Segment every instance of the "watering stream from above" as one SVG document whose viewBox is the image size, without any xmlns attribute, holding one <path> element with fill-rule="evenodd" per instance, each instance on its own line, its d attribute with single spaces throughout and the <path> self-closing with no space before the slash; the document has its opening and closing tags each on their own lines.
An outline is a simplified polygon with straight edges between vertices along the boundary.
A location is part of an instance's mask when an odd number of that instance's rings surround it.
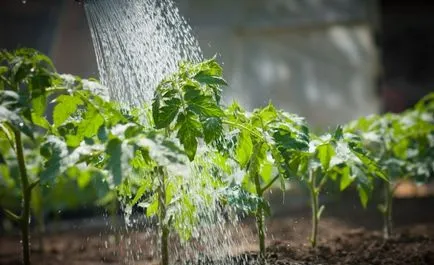
<svg viewBox="0 0 434 265">
<path fill-rule="evenodd" d="M 88 0 L 84 4 L 95 50 L 101 80 L 103 84 L 110 88 L 109 94 L 111 98 L 123 103 L 136 106 L 150 101 L 154 90 L 160 81 L 169 74 L 177 70 L 179 61 L 184 60 L 198 62 L 203 59 L 202 53 L 197 41 L 193 35 L 191 28 L 180 14 L 178 9 L 172 0 L 161 1 L 157 0 Z"/>
</svg>

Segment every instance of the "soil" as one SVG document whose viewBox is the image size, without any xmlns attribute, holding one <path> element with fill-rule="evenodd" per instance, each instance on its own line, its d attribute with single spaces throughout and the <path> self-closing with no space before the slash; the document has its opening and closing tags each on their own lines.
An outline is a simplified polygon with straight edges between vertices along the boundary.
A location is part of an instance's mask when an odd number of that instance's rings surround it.
<svg viewBox="0 0 434 265">
<path fill-rule="evenodd" d="M 327 265 L 331 264 L 350 265 L 404 265 L 418 264 L 423 265 L 434 264 L 434 198 L 395 200 L 395 221 L 396 229 L 393 237 L 386 241 L 382 237 L 380 230 L 381 226 L 381 219 L 376 211 L 372 209 L 362 211 L 357 207 L 327 205 L 328 214 L 320 221 L 319 245 L 314 249 L 310 248 L 307 240 L 310 230 L 309 212 L 306 210 L 289 213 L 290 217 L 286 216 L 273 217 L 267 224 L 267 264 L 314 265 Z M 155 253 L 149 243 L 152 236 L 139 232 L 126 234 L 116 239 L 108 233 L 94 230 L 89 231 L 75 229 L 68 231 L 46 236 L 43 252 L 32 252 L 32 258 L 33 264 L 91 265 L 96 264 L 159 264 Z M 241 228 L 243 234 L 249 235 L 243 245 L 228 258 L 232 264 L 257 264 L 255 229 L 251 222 L 247 221 Z M 15 236 L 0 236 L 0 264 L 13 265 L 20 264 L 20 254 L 19 238 Z M 205 260 L 192 262 L 191 264 L 223 264 L 228 262 Z M 37 242 L 34 242 L 33 248 L 37 248 Z"/>
</svg>

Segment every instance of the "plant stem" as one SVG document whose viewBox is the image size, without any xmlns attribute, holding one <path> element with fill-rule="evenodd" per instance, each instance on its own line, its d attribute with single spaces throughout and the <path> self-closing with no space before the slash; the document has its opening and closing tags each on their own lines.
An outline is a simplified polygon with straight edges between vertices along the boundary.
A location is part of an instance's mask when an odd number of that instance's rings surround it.
<svg viewBox="0 0 434 265">
<path fill-rule="evenodd" d="M 161 250 L 160 248 L 161 254 L 161 265 L 168 265 L 169 263 L 168 245 L 169 233 L 169 228 L 165 222 L 166 214 L 166 197 L 165 176 L 163 168 L 159 166 L 158 173 L 160 183 L 158 191 L 159 209 L 159 226 L 161 238 Z"/>
<path fill-rule="evenodd" d="M 162 232 L 161 238 L 162 242 L 161 243 L 161 253 L 162 251 L 161 264 L 164 265 L 168 265 L 169 263 L 168 244 L 169 229 L 168 229 L 167 225 L 163 225 L 161 229 L 161 234 Z"/>
<path fill-rule="evenodd" d="M 393 191 L 391 187 L 392 183 L 386 182 L 384 186 L 384 200 L 385 198 L 383 216 L 384 221 L 383 234 L 384 239 L 388 239 L 391 237 L 392 233 L 392 209 L 393 195 Z"/>
<path fill-rule="evenodd" d="M 311 247 L 315 248 L 317 243 L 318 221 L 318 210 L 319 212 L 318 199 L 319 191 L 315 186 L 316 181 L 316 177 L 314 173 L 311 171 L 309 173 L 309 182 L 308 186 L 310 193 L 311 206 L 312 214 L 312 226 L 310 242 L 311 242 Z"/>
<path fill-rule="evenodd" d="M 20 217 L 11 211 L 7 209 L 2 209 L 6 217 L 12 221 L 13 222 L 20 223 L 21 220 Z"/>
<path fill-rule="evenodd" d="M 20 219 L 21 232 L 22 236 L 23 264 L 26 265 L 30 265 L 30 239 L 29 230 L 30 210 L 31 190 L 29 187 L 29 181 L 26 169 L 20 132 L 18 130 L 14 130 L 15 136 L 16 149 L 17 157 L 19 167 L 21 182 L 21 188 L 23 197 L 22 200 L 22 211 Z"/>
<path fill-rule="evenodd" d="M 258 204 L 256 214 L 256 219 L 258 234 L 259 244 L 259 248 L 260 250 L 259 255 L 260 263 L 263 264 L 265 260 L 265 242 L 264 221 L 264 211 L 263 206 L 262 204 Z M 255 173 L 254 175 L 254 179 L 256 191 L 259 198 L 262 198 L 263 194 L 263 193 L 262 189 L 260 185 L 259 174 Z"/>
<path fill-rule="evenodd" d="M 277 181 L 278 180 L 280 176 L 278 175 L 274 177 L 266 186 L 261 189 L 262 193 L 264 192 L 274 184 L 276 180 Z"/>
</svg>

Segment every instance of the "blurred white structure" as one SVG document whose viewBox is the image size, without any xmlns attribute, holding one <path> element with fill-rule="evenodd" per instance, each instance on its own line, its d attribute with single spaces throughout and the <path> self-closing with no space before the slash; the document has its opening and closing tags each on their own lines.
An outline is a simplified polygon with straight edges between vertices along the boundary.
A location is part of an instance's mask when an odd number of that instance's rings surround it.
<svg viewBox="0 0 434 265">
<path fill-rule="evenodd" d="M 379 111 L 379 100 L 375 92 L 377 83 L 378 67 L 377 53 L 372 37 L 371 8 L 367 5 L 371 1 L 355 0 L 206 0 L 179 0 L 181 12 L 192 26 L 207 58 L 217 53 L 224 66 L 225 76 L 231 86 L 225 90 L 225 100 L 228 104 L 233 98 L 250 109 L 266 104 L 270 100 L 278 106 L 286 110 L 306 117 L 313 126 L 324 127 L 346 122 L 354 118 Z"/>
</svg>

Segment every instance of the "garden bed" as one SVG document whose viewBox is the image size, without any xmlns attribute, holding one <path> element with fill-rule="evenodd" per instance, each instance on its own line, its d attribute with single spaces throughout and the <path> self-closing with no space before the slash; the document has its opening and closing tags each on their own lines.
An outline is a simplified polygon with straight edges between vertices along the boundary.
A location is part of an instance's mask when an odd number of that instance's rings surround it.
<svg viewBox="0 0 434 265">
<path fill-rule="evenodd" d="M 420 198 L 416 199 L 400 199 L 395 201 L 396 235 L 388 241 L 384 241 L 378 228 L 381 227 L 381 219 L 373 208 L 363 211 L 359 208 L 350 208 L 351 200 L 345 200 L 347 204 L 335 205 L 331 204 L 327 205 L 329 211 L 320 224 L 320 239 L 318 247 L 314 250 L 309 247 L 307 239 L 310 230 L 309 213 L 308 209 L 290 213 L 290 217 L 271 218 L 267 224 L 268 230 L 267 247 L 267 259 L 270 264 L 356 264 L 360 265 L 365 264 L 389 264 L 393 265 L 404 264 L 434 264 L 434 212 L 429 210 L 429 206 L 434 204 L 434 198 Z M 98 231 L 94 229 L 87 231 L 76 229 L 47 236 L 44 253 L 32 253 L 33 264 L 91 265 L 96 264 L 158 264 L 158 259 L 149 243 L 149 237 L 142 233 L 136 233 L 126 234 L 121 237 L 119 243 L 114 243 L 114 239 L 109 232 Z M 254 224 L 246 223 L 243 227 L 243 236 L 248 235 L 238 253 L 234 253 L 230 260 L 248 260 L 250 265 L 255 263 L 257 245 Z M 20 264 L 20 254 L 19 237 L 1 237 L 0 242 L 0 264 L 10 265 Z M 210 261 L 200 264 L 214 264 Z M 38 245 L 34 238 L 33 245 Z"/>
</svg>

